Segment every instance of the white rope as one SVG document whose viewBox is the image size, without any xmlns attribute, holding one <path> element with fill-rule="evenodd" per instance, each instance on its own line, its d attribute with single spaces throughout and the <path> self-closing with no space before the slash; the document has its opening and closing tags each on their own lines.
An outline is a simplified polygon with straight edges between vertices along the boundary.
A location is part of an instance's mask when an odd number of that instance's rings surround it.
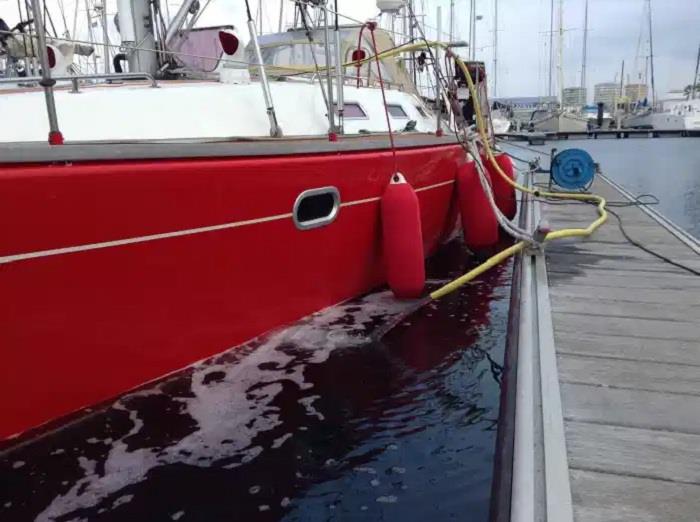
<svg viewBox="0 0 700 522">
<path fill-rule="evenodd" d="M 533 242 L 534 240 L 531 234 L 527 231 L 520 228 L 514 224 L 501 212 L 496 203 L 492 185 L 488 172 L 480 156 L 476 142 L 476 137 L 467 137 L 466 141 L 470 153 L 474 160 L 479 179 L 486 196 L 501 228 L 512 237 L 521 241 Z"/>
</svg>

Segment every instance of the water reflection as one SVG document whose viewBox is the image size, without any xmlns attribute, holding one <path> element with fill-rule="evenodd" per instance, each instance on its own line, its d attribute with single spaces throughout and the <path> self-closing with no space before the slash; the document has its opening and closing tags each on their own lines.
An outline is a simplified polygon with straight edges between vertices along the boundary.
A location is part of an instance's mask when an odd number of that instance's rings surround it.
<svg viewBox="0 0 700 522">
<path fill-rule="evenodd" d="M 298 324 L 200 364 L 155 385 L 124 397 L 109 408 L 57 433 L 0 456 L 0 517 L 4 520 L 346 520 L 363 519 L 412 520 L 460 518 L 487 520 L 499 392 L 498 380 L 505 341 L 510 274 L 507 265 L 439 303 L 397 302 L 384 290 L 321 312 Z M 434 284 L 468 270 L 471 260 L 459 244 L 453 243 L 431 261 L 428 272 Z"/>
</svg>

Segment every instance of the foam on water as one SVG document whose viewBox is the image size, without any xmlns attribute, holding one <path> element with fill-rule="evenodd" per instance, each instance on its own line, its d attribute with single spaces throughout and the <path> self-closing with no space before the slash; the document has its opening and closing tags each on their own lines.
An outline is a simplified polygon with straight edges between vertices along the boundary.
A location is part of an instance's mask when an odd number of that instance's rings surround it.
<svg viewBox="0 0 700 522">
<path fill-rule="evenodd" d="M 228 470 L 252 461 L 265 450 L 278 448 L 295 434 L 290 431 L 274 438 L 270 448 L 263 448 L 254 442 L 259 434 L 272 430 L 281 424 L 279 410 L 273 403 L 286 386 L 295 386 L 303 395 L 298 400 L 309 416 L 323 420 L 323 416 L 313 405 L 320 397 L 312 393 L 313 384 L 305 379 L 305 370 L 310 366 L 324 363 L 334 350 L 363 346 L 381 336 L 424 303 L 420 301 L 397 301 L 387 290 L 326 309 L 288 328 L 277 331 L 192 367 L 190 377 L 190 393 L 172 398 L 183 407 L 183 413 L 194 421 L 194 429 L 184 437 L 164 447 L 135 447 L 131 441 L 141 435 L 146 423 L 134 405 L 139 398 L 162 395 L 171 378 L 150 388 L 126 395 L 112 405 L 111 410 L 127 413 L 131 428 L 120 437 L 100 439 L 91 437 L 85 442 L 104 445 L 105 452 L 96 457 L 77 456 L 77 463 L 83 474 L 66 492 L 55 497 L 35 520 L 47 522 L 83 509 L 94 508 L 129 486 L 143 481 L 151 471 L 161 466 L 179 463 L 200 467 L 220 466 Z M 112 501 L 112 508 L 132 500 L 130 495 L 122 495 Z M 396 502 L 394 497 L 380 497 L 377 502 Z M 171 517 L 176 520 L 185 514 L 178 511 Z M 265 505 L 260 505 L 261 512 L 270 508 Z"/>
</svg>

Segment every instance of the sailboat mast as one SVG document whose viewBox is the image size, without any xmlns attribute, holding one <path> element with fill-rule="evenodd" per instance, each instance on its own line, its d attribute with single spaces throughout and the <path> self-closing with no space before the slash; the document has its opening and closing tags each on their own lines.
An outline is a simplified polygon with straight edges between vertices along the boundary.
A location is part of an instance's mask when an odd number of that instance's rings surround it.
<svg viewBox="0 0 700 522">
<path fill-rule="evenodd" d="M 557 63 L 558 71 L 558 95 L 560 107 L 563 103 L 564 75 L 563 70 L 563 44 L 564 40 L 563 37 L 564 33 L 563 20 L 563 0 L 559 0 L 559 6 L 558 19 L 559 25 L 558 48 L 558 65 Z"/>
<path fill-rule="evenodd" d="M 455 6 L 455 0 L 451 0 L 450 3 L 450 8 L 449 31 L 449 41 L 450 43 L 454 41 L 454 30 L 455 26 L 454 22 Z"/>
<path fill-rule="evenodd" d="M 588 27 L 588 10 L 589 4 L 588 0 L 585 0 L 584 22 L 583 45 L 582 67 L 581 78 L 581 87 L 586 93 L 586 78 L 587 56 L 587 49 Z"/>
<path fill-rule="evenodd" d="M 691 99 L 695 99 L 695 92 L 698 85 L 698 75 L 700 68 L 700 45 L 698 51 L 696 62 L 695 72 L 691 86 L 691 93 L 690 95 Z"/>
<path fill-rule="evenodd" d="M 107 12 L 106 1 L 103 0 L 103 3 L 101 5 L 101 22 L 103 34 L 103 46 L 104 68 L 104 72 L 109 75 L 110 71 L 110 63 L 109 40 L 107 18 Z"/>
<path fill-rule="evenodd" d="M 497 80 L 498 66 L 497 68 L 498 60 L 498 0 L 494 0 L 494 47 L 493 70 L 493 96 L 496 97 L 497 95 Z"/>
<path fill-rule="evenodd" d="M 553 48 L 554 26 L 554 0 L 551 0 L 550 11 L 550 20 L 549 43 L 549 59 L 548 82 L 548 95 L 549 97 L 553 96 Z"/>
<path fill-rule="evenodd" d="M 649 37 L 650 53 L 650 65 L 651 79 L 652 101 L 653 108 L 656 104 L 656 94 L 655 83 L 654 64 L 653 41 L 652 18 L 652 13 L 651 0 L 647 0 L 648 10 Z"/>
</svg>

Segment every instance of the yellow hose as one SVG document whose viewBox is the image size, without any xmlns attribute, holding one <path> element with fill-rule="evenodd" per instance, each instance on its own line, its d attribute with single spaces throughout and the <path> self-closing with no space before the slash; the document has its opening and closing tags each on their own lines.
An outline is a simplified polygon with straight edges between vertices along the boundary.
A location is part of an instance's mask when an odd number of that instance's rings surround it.
<svg viewBox="0 0 700 522">
<path fill-rule="evenodd" d="M 483 263 L 467 273 L 430 294 L 430 299 L 439 299 L 451 293 L 470 281 L 504 261 L 510 257 L 522 251 L 527 245 L 523 240 L 493 256 Z"/>
</svg>

